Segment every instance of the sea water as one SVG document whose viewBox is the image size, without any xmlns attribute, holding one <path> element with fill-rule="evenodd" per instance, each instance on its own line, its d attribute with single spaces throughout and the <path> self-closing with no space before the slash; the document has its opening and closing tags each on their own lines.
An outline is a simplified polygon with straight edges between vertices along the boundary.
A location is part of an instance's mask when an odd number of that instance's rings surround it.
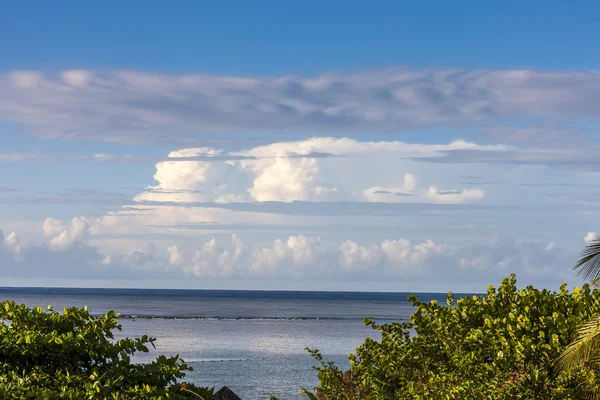
<svg viewBox="0 0 600 400">
<path fill-rule="evenodd" d="M 368 337 L 379 339 L 379 333 L 364 325 L 363 319 L 368 317 L 378 321 L 407 321 L 413 310 L 412 304 L 407 301 L 408 293 L 304 292 L 280 291 L 224 291 L 200 290 L 31 288 L 0 288 L 0 300 L 11 300 L 31 306 L 52 306 L 59 311 L 65 306 L 87 306 L 92 314 L 101 314 L 113 310 L 128 318 L 121 318 L 123 329 L 116 337 L 138 337 L 146 334 L 157 339 L 156 348 L 135 358 L 139 362 L 149 362 L 159 354 L 180 356 L 195 370 L 187 374 L 185 381 L 198 385 L 219 388 L 225 385 L 229 387 L 244 400 L 267 399 L 271 393 L 282 399 L 300 399 L 299 387 L 313 388 L 318 382 L 314 359 L 306 352 L 305 347 L 320 349 L 326 360 L 334 360 L 342 368 L 349 368 L 348 357 Z M 423 301 L 437 300 L 443 302 L 446 294 L 422 293 L 418 297 Z"/>
</svg>

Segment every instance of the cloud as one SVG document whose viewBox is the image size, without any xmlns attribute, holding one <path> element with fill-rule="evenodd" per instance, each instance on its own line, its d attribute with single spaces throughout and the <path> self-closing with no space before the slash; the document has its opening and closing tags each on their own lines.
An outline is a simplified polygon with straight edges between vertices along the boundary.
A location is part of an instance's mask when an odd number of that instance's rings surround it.
<svg viewBox="0 0 600 400">
<path fill-rule="evenodd" d="M 542 165 L 554 167 L 565 167 L 600 171 L 600 162 L 596 156 L 600 146 L 596 143 L 591 143 L 585 144 L 579 143 L 580 147 L 572 149 L 568 148 L 552 148 L 548 149 L 532 148 L 513 148 L 507 147 L 501 150 L 493 150 L 484 152 L 468 149 L 454 149 L 441 151 L 432 157 L 417 156 L 413 158 L 416 161 L 447 164 L 503 164 L 526 165 Z"/>
<path fill-rule="evenodd" d="M 351 73 L 328 73 L 310 77 L 286 76 L 260 77 L 219 76 L 202 74 L 162 74 L 131 70 L 118 70 L 105 72 L 86 70 L 67 70 L 54 75 L 33 71 L 12 71 L 0 75 L 0 119 L 24 126 L 30 134 L 68 139 L 82 139 L 128 143 L 189 143 L 221 131 L 239 134 L 273 133 L 295 135 L 310 131 L 314 134 L 350 133 L 395 133 L 421 127 L 530 117 L 585 118 L 597 119 L 600 115 L 600 74 L 593 72 L 548 72 L 529 70 L 404 69 L 394 68 Z"/>
<path fill-rule="evenodd" d="M 273 246 L 259 249 L 253 253 L 251 264 L 251 271 L 260 275 L 280 275 L 298 278 L 306 276 L 310 274 L 320 275 L 324 272 L 331 272 L 324 269 L 327 268 L 327 260 L 330 258 L 319 237 L 306 237 L 301 235 L 299 236 L 289 236 L 287 240 L 277 239 L 273 242 Z M 334 265 L 330 265 L 329 268 L 334 268 Z"/>
<path fill-rule="evenodd" d="M 420 154 L 424 157 L 433 157 L 441 151 L 452 149 L 471 149 L 484 152 L 505 148 L 500 145 L 490 145 L 484 146 L 459 140 L 443 145 L 410 144 L 398 141 L 378 142 L 361 142 L 347 138 L 313 138 L 300 141 L 280 142 L 230 153 L 215 148 L 191 148 L 170 152 L 169 160 L 157 163 L 154 178 L 158 183 L 136 196 L 135 201 L 146 204 L 161 203 L 184 203 L 205 202 L 228 203 L 265 202 L 290 202 L 311 201 L 318 202 L 341 201 L 394 202 L 410 201 L 456 203 L 483 198 L 482 191 L 475 189 L 464 190 L 460 195 L 448 196 L 422 188 L 417 188 L 417 175 L 405 171 L 398 186 L 398 171 L 409 166 L 411 162 L 405 159 L 410 155 Z M 199 156 L 210 158 L 215 157 L 237 156 L 241 159 L 227 159 L 223 161 L 170 161 L 180 157 L 187 160 Z M 314 157 L 315 154 L 328 154 L 325 158 Z"/>
<path fill-rule="evenodd" d="M 415 196 L 416 178 L 414 174 L 406 173 L 404 177 L 403 187 L 390 187 L 374 186 L 363 191 L 362 196 L 366 201 L 373 202 L 398 202 L 400 197 L 409 196 Z"/>
<path fill-rule="evenodd" d="M 561 245 L 590 221 L 596 208 L 589 205 L 574 208 L 574 195 L 598 197 L 585 189 L 597 181 L 597 174 L 542 166 L 428 162 L 462 150 L 473 154 L 503 154 L 521 150 L 501 144 L 482 144 L 461 140 L 423 144 L 398 141 L 361 141 L 349 138 L 317 137 L 230 150 L 210 147 L 181 148 L 156 159 L 153 184 L 143 189 L 138 181 L 125 193 L 87 189 L 61 189 L 55 194 L 6 193 L 0 196 L 0 202 L 22 205 L 59 204 L 112 204 L 118 206 L 94 219 L 85 211 L 68 211 L 87 216 L 64 221 L 50 218 L 32 228 L 32 222 L 6 220 L 7 234 L 2 237 L 1 261 L 8 266 L 2 270 L 6 276 L 34 275 L 47 276 L 40 264 L 56 271 L 56 276 L 78 275 L 92 279 L 115 276 L 125 279 L 166 279 L 196 282 L 227 280 L 298 281 L 316 279 L 356 282 L 375 280 L 408 284 L 415 282 L 487 282 L 515 271 L 533 279 L 556 281 L 572 262 Z M 519 231 L 518 237 L 484 242 L 491 232 L 505 233 Z M 549 218 L 549 213 L 569 219 L 570 225 L 563 228 L 562 220 Z M 566 183 L 549 186 L 541 183 L 554 181 Z M 515 227 L 513 221 L 527 221 Z M 521 196 L 513 196 L 517 187 Z M 550 226 L 562 226 L 553 232 Z"/>
<path fill-rule="evenodd" d="M 257 247 L 234 234 L 229 242 L 220 242 L 214 238 L 207 241 L 196 250 L 185 254 L 175 244 L 167 248 L 171 274 L 178 270 L 185 275 L 201 279 L 257 278 L 264 279 L 282 278 L 291 279 L 308 279 L 316 277 L 345 280 L 368 277 L 372 280 L 404 277 L 423 278 L 441 275 L 455 280 L 474 274 L 480 277 L 484 274 L 500 277 L 515 271 L 528 276 L 543 277 L 554 274 L 559 270 L 560 250 L 553 242 L 521 242 L 497 236 L 492 238 L 488 243 L 457 247 L 436 243 L 430 238 L 421 243 L 414 243 L 407 239 L 388 239 L 376 244 L 361 244 L 353 240 L 345 240 L 338 244 L 327 242 L 318 237 L 296 235 L 274 240 L 270 245 Z"/>
<path fill-rule="evenodd" d="M 586 244 L 590 244 L 597 240 L 598 236 L 599 235 L 595 232 L 588 232 L 586 236 L 585 235 L 584 240 Z"/>
<path fill-rule="evenodd" d="M 4 242 L 4 248 L 9 252 L 15 255 L 16 259 L 21 259 L 21 256 L 24 250 L 26 250 L 28 246 L 28 243 L 22 242 L 20 236 L 17 232 L 13 232 L 9 233 L 5 238 L 2 232 L 0 229 L 0 242 L 3 238 Z"/>
<path fill-rule="evenodd" d="M 563 253 L 554 242 L 545 243 L 540 241 L 535 242 L 529 241 L 518 242 L 510 237 L 495 235 L 487 244 L 475 244 L 457 249 L 454 255 L 459 268 L 476 276 L 483 277 L 487 275 L 498 277 L 505 276 L 512 272 L 517 271 L 525 275 L 536 276 L 545 280 L 560 278 L 564 279 L 568 277 L 568 268 L 564 267 L 569 264 L 572 255 Z"/>
<path fill-rule="evenodd" d="M 462 185 L 473 185 L 477 186 L 488 185 L 497 185 L 505 182 L 502 180 L 491 180 L 488 178 L 479 176 L 469 175 L 467 176 L 462 176 L 458 177 L 458 183 Z"/>
<path fill-rule="evenodd" d="M 67 155 L 69 154 L 60 155 L 40 153 L 0 153 L 0 162 L 14 163 L 21 162 L 103 162 L 129 164 L 139 164 L 154 163 L 162 161 L 170 161 L 174 162 L 181 161 L 213 161 L 217 162 L 233 160 L 255 159 L 255 157 L 247 156 L 223 155 L 224 156 L 199 155 L 186 157 L 182 156 L 165 157 L 147 156 L 117 155 L 105 154 L 101 153 L 90 155 Z M 329 156 L 325 154 L 306 155 L 306 157 L 323 158 Z"/>
<path fill-rule="evenodd" d="M 180 251 L 178 247 L 176 245 L 172 245 L 167 248 L 167 250 L 169 254 L 169 264 L 172 265 L 179 266 L 183 265 L 184 261 L 183 256 Z"/>
<path fill-rule="evenodd" d="M 63 221 L 52 218 L 47 218 L 44 222 L 42 227 L 44 235 L 48 240 L 50 247 L 54 249 L 66 249 L 83 242 L 87 239 L 89 235 L 88 230 L 90 226 L 89 221 L 81 217 L 77 218 L 73 218 L 70 222 Z"/>
<path fill-rule="evenodd" d="M 94 279 L 102 273 L 97 267 L 102 258 L 97 249 L 79 242 L 73 242 L 68 247 L 64 245 L 64 238 L 58 228 L 52 231 L 58 235 L 50 238 L 51 242 L 36 243 L 23 240 L 18 232 L 12 232 L 5 236 L 0 228 L 0 276 L 4 278 L 31 277 L 38 279 L 53 278 L 81 278 Z M 45 228 L 52 230 L 52 223 L 48 223 Z M 119 274 L 111 273 L 112 277 Z"/>
<path fill-rule="evenodd" d="M 408 239 L 398 239 L 396 240 L 386 240 L 378 245 L 364 246 L 349 240 L 343 243 L 340 248 L 339 261 L 344 270 L 350 270 L 363 269 L 374 271 L 380 268 L 386 272 L 415 274 L 418 275 L 428 275 L 431 271 L 427 261 L 433 257 L 445 254 L 449 254 L 449 247 L 446 245 L 438 245 L 428 238 L 424 243 L 413 245 Z"/>
<path fill-rule="evenodd" d="M 16 232 L 4 236 L 0 230 L 0 277 L 63 277 L 92 279 L 105 279 L 116 278 L 135 281 L 141 278 L 168 279 L 224 280 L 289 279 L 297 281 L 310 281 L 317 279 L 345 282 L 361 280 L 410 282 L 438 280 L 458 283 L 470 282 L 487 283 L 516 271 L 525 281 L 550 282 L 565 278 L 564 262 L 572 257 L 553 242 L 533 241 L 518 241 L 509 237 L 494 236 L 488 242 L 465 245 L 452 245 L 438 242 L 431 239 L 415 242 L 405 238 L 387 239 L 373 243 L 366 243 L 351 239 L 342 240 L 321 238 L 317 236 L 292 235 L 272 240 L 268 245 L 231 235 L 229 240 L 211 238 L 196 247 L 187 241 L 175 244 L 145 242 L 128 252 L 113 249 L 110 254 L 79 239 L 86 224 L 79 219 L 71 221 L 46 220 L 42 228 L 47 235 L 47 241 L 43 243 L 31 243 L 22 241 Z"/>
<path fill-rule="evenodd" d="M 469 201 L 478 200 L 482 199 L 485 195 L 484 191 L 477 189 L 464 189 L 456 190 L 452 189 L 448 190 L 442 190 L 435 188 L 437 187 L 432 186 L 427 193 L 428 197 L 438 202 L 443 203 L 461 203 Z"/>
</svg>

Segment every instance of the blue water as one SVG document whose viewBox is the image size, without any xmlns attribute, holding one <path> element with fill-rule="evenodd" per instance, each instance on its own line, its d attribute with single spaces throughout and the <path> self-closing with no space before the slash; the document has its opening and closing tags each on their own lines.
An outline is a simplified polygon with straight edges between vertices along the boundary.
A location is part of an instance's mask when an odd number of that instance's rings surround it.
<svg viewBox="0 0 600 400">
<path fill-rule="evenodd" d="M 319 383 L 312 367 L 315 363 L 304 349 L 308 347 L 320 349 L 327 360 L 334 360 L 343 368 L 349 368 L 347 356 L 368 337 L 379 339 L 379 333 L 363 325 L 363 318 L 369 317 L 379 321 L 407 321 L 414 308 L 407 300 L 408 293 L 297 292 L 283 291 L 218 291 L 184 290 L 107 289 L 0 288 L 0 300 L 11 300 L 31 306 L 53 306 L 56 310 L 66 306 L 87 306 L 94 315 L 114 310 L 122 315 L 154 318 L 132 318 L 120 320 L 124 330 L 117 337 L 136 337 L 146 334 L 157 338 L 156 349 L 137 357 L 138 362 L 149 362 L 159 354 L 172 355 L 178 354 L 195 369 L 184 380 L 202 386 L 219 387 L 227 385 L 244 400 L 267 399 L 269 394 L 277 395 L 281 399 L 300 399 L 299 386 L 311 388 Z M 446 294 L 423 293 L 418 295 L 422 301 L 437 300 L 443 303 Z"/>
</svg>

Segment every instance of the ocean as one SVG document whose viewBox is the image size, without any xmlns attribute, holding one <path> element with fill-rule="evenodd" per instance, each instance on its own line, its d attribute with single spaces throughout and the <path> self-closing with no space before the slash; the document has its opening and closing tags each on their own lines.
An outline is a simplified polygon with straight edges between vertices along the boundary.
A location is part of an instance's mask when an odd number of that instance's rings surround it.
<svg viewBox="0 0 600 400">
<path fill-rule="evenodd" d="M 198 385 L 219 388 L 226 385 L 244 400 L 268 399 L 270 393 L 281 399 L 301 399 L 300 386 L 312 388 L 318 384 L 317 373 L 311 368 L 316 364 L 304 348 L 308 347 L 320 349 L 326 360 L 334 360 L 343 369 L 350 367 L 346 356 L 363 343 L 366 337 L 378 339 L 379 333 L 364 325 L 363 318 L 370 317 L 377 321 L 407 321 L 414 308 L 407 300 L 408 293 L 255 291 L 132 289 L 17 288 L 0 288 L 0 300 L 10 300 L 30 306 L 52 306 L 59 311 L 65 306 L 87 306 L 92 314 L 101 314 L 111 310 L 130 317 L 121 319 L 123 329 L 116 337 L 138 337 L 145 334 L 157 338 L 156 348 L 135 358 L 139 362 L 149 362 L 158 355 L 179 355 L 194 369 L 184 380 Z M 433 293 L 420 293 L 419 298 L 423 301 L 436 300 L 443 302 L 447 294 Z"/>
</svg>

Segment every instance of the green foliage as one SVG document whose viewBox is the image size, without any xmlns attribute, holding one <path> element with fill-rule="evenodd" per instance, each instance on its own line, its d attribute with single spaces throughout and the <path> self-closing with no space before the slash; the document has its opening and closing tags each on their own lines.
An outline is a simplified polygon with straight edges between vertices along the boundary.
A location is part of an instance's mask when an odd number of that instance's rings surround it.
<svg viewBox="0 0 600 400">
<path fill-rule="evenodd" d="M 598 373 L 600 370 L 600 315 L 596 315 L 584 322 L 577 331 L 574 341 L 567 347 L 557 360 L 556 364 L 559 371 L 576 369 L 583 366 Z M 600 239 L 596 239 L 585 248 L 579 260 L 573 268 L 573 271 L 577 271 L 577 275 L 590 280 L 593 286 L 599 287 L 600 283 Z M 592 385 L 593 389 L 587 391 L 588 399 L 600 399 L 600 385 Z"/>
<path fill-rule="evenodd" d="M 329 399 L 541 399 L 584 398 L 598 389 L 595 369 L 584 366 L 559 373 L 555 367 L 554 361 L 567 346 L 581 324 L 600 311 L 600 290 L 593 290 L 587 285 L 569 292 L 564 283 L 558 292 L 528 288 L 517 290 L 515 275 L 503 280 L 499 289 L 489 286 L 487 295 L 467 297 L 455 300 L 451 292 L 444 307 L 436 301 L 421 303 L 415 295 L 408 298 L 416 308 L 410 322 L 381 324 L 366 319 L 366 324 L 381 332 L 381 341 L 367 339 L 354 355 L 350 355 L 351 374 L 344 374 L 331 363 L 324 363 L 318 351 L 312 351 L 319 364 L 319 393 Z"/>
<path fill-rule="evenodd" d="M 600 363 L 600 315 L 596 315 L 589 320 L 584 322 L 578 330 L 575 336 L 575 340 L 567 347 L 558 359 L 556 364 L 558 370 L 566 370 L 575 368 L 586 363 L 590 366 Z"/>
<path fill-rule="evenodd" d="M 0 398 L 5 399 L 161 399 L 212 398 L 212 389 L 183 386 L 177 382 L 191 369 L 178 356 L 169 358 L 161 356 L 149 364 L 133 364 L 130 358 L 137 352 L 149 352 L 148 345 L 154 346 L 155 339 L 144 336 L 140 338 L 114 340 L 113 330 L 121 330 L 116 314 L 112 311 L 99 318 L 92 317 L 86 308 L 65 308 L 62 313 L 38 307 L 33 309 L 11 302 L 0 302 L 0 358 Z"/>
</svg>

